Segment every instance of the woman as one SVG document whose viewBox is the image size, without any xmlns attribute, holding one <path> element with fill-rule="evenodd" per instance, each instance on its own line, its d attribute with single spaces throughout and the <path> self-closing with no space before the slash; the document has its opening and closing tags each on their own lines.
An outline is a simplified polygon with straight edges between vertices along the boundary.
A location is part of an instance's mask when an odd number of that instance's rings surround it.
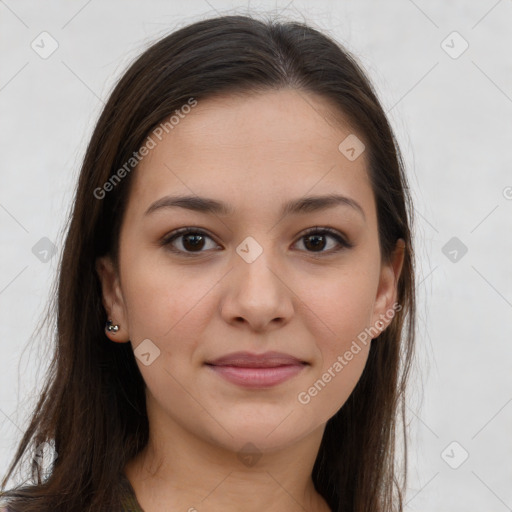
<svg viewBox="0 0 512 512">
<path fill-rule="evenodd" d="M 394 462 L 397 420 L 405 422 L 404 395 L 414 347 L 415 306 L 411 203 L 399 150 L 381 106 L 367 78 L 352 57 L 333 40 L 302 23 L 265 22 L 242 16 L 225 16 L 191 24 L 156 42 L 133 63 L 112 92 L 94 131 L 82 167 L 61 263 L 56 303 L 58 332 L 50 376 L 2 485 L 29 454 L 34 482 L 2 493 L 11 511 L 183 510 L 400 511 L 406 482 L 406 458 L 399 473 Z"/>
</svg>

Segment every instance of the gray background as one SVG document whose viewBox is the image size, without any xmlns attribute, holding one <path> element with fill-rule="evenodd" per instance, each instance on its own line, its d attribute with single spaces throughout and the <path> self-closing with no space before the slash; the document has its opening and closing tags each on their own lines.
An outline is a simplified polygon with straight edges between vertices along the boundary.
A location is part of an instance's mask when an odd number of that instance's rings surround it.
<svg viewBox="0 0 512 512">
<path fill-rule="evenodd" d="M 333 36 L 358 56 L 376 87 L 398 137 L 407 164 L 417 217 L 415 236 L 418 261 L 418 354 L 408 405 L 410 424 L 410 477 L 406 510 L 446 512 L 493 510 L 512 510 L 512 396 L 511 358 L 512 282 L 510 269 L 512 202 L 511 142 L 512 128 L 511 0 L 459 1 L 448 2 L 419 0 L 355 1 L 228 2 L 223 0 L 155 1 L 28 1 L 0 0 L 0 109 L 1 128 L 0 242 L 0 476 L 4 473 L 25 425 L 48 361 L 46 337 L 32 335 L 45 306 L 60 254 L 64 223 L 82 157 L 97 116 L 116 78 L 150 42 L 185 24 L 220 13 L 280 13 L 288 19 L 304 20 Z M 44 60 L 39 53 L 51 49 L 51 36 L 58 44 L 58 49 Z M 56 254 L 44 253 L 47 237 L 56 248 Z"/>
</svg>

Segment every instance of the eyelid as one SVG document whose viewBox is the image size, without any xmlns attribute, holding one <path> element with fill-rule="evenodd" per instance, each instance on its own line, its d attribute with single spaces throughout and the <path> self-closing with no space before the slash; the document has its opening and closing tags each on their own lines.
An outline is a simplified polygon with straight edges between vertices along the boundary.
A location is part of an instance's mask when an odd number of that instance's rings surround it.
<svg viewBox="0 0 512 512">
<path fill-rule="evenodd" d="M 307 229 L 299 234 L 297 239 L 293 245 L 297 244 L 304 237 L 314 234 L 327 235 L 335 239 L 338 244 L 337 248 L 326 251 L 300 251 L 314 257 L 320 257 L 338 253 L 343 250 L 352 248 L 355 245 L 349 241 L 347 236 L 336 229 L 326 226 L 315 226 Z M 211 251 L 188 252 L 176 249 L 171 246 L 172 242 L 182 236 L 189 234 L 196 234 L 207 237 L 214 241 L 217 245 L 220 245 L 209 232 L 202 228 L 190 226 L 177 229 L 166 235 L 162 239 L 158 244 L 166 247 L 172 252 L 176 254 L 193 257 L 198 257 Z"/>
</svg>

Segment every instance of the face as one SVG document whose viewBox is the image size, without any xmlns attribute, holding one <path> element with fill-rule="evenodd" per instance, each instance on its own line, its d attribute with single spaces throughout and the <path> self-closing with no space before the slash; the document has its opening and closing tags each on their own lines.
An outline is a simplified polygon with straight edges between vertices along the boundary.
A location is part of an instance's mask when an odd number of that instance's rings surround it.
<svg viewBox="0 0 512 512">
<path fill-rule="evenodd" d="M 235 451 L 250 442 L 263 452 L 287 446 L 317 432 L 346 401 L 363 372 L 373 338 L 391 322 L 403 252 L 398 252 L 389 264 L 382 264 L 379 246 L 375 200 L 370 184 L 364 151 L 356 160 L 347 158 L 337 147 L 353 130 L 328 116 L 334 109 L 321 98 L 302 92 L 283 90 L 242 97 L 228 96 L 201 101 L 161 139 L 134 171 L 132 187 L 120 234 L 119 266 L 116 271 L 108 257 L 100 259 L 97 266 L 103 287 L 104 303 L 110 318 L 121 327 L 117 334 L 107 334 L 113 341 L 130 342 L 137 355 L 136 360 L 147 387 L 147 404 L 150 420 L 170 430 L 190 433 L 202 440 Z M 193 199 L 176 201 L 177 196 L 189 196 Z"/>
</svg>

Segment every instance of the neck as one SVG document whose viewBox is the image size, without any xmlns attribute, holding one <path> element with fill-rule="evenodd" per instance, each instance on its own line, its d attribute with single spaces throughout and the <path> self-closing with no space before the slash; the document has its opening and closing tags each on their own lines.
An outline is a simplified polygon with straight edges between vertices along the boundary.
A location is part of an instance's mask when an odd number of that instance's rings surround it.
<svg viewBox="0 0 512 512">
<path fill-rule="evenodd" d="M 154 512 L 164 510 L 186 510 L 192 512 L 203 510 L 210 512 L 227 512 L 243 510 L 247 512 L 275 512 L 285 510 L 292 512 L 330 512 L 326 502 L 315 490 L 311 475 L 325 425 L 293 445 L 278 451 L 242 455 L 199 438 L 175 425 L 166 424 L 166 429 L 158 434 L 158 426 L 152 430 L 148 444 L 125 468 L 125 473 L 135 491 L 138 500 L 145 512 Z"/>
</svg>

